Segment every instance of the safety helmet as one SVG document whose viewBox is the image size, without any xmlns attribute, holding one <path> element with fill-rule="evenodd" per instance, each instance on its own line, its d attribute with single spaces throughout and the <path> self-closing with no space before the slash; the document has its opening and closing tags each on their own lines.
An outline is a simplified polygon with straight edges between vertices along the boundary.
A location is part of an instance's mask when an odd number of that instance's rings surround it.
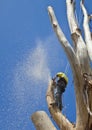
<svg viewBox="0 0 92 130">
<path fill-rule="evenodd" d="M 68 82 L 68 77 L 64 74 L 66 73 L 60 72 L 59 71 L 56 75 L 57 77 L 62 78 L 66 81 L 67 84 Z"/>
</svg>

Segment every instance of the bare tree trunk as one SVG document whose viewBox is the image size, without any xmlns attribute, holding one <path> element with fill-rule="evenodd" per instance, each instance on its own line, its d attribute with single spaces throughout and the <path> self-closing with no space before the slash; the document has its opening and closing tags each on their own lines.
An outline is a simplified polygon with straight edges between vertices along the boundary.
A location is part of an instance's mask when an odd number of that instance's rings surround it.
<svg viewBox="0 0 92 130">
<path fill-rule="evenodd" d="M 56 129 L 49 118 L 47 114 L 43 111 L 37 111 L 39 112 L 35 112 L 31 117 L 32 120 L 36 128 L 36 130 L 56 130 Z"/>
<path fill-rule="evenodd" d="M 83 96 L 84 95 L 83 92 L 85 82 L 83 78 L 83 74 L 86 73 L 90 74 L 91 72 L 91 70 L 89 58 L 90 56 L 90 60 L 92 58 L 91 56 L 92 50 L 91 52 L 92 45 L 91 38 L 89 35 L 88 40 L 86 39 L 87 43 L 85 43 L 84 39 L 82 37 L 81 32 L 76 21 L 75 12 L 75 1 L 73 0 L 66 0 L 67 10 L 67 16 L 70 29 L 71 33 L 71 37 L 74 43 L 74 48 L 72 48 L 67 40 L 64 35 L 59 25 L 55 16 L 54 11 L 52 7 L 48 7 L 48 10 L 51 22 L 54 30 L 58 38 L 66 53 L 69 61 L 71 65 L 72 70 L 74 79 L 75 92 L 76 96 L 76 130 L 85 130 L 85 129 L 89 130 L 91 125 L 89 122 L 91 122 L 92 124 L 91 117 L 90 118 L 89 114 L 87 107 L 87 104 L 85 104 L 85 100 Z M 86 22 L 87 26 L 87 29 L 84 25 L 85 37 L 89 34 L 88 22 Z M 88 101 L 91 107 L 92 101 L 92 96 L 91 98 L 92 93 L 90 92 L 88 92 L 89 101 Z M 82 10 L 84 10 L 84 6 L 81 2 Z M 49 106 L 50 102 L 47 97 L 48 106 Z M 85 21 L 85 16 L 84 19 L 84 24 L 86 20 Z M 47 94 L 48 96 L 48 92 L 47 90 Z M 63 122 L 61 122 L 62 124 L 63 126 Z M 69 130 L 70 128 L 66 129 Z M 85 46 L 87 45 L 88 47 Z M 88 30 L 88 34 L 87 33 Z M 89 47 L 90 45 L 91 47 Z M 51 85 L 50 87 L 52 87 Z M 69 127 L 69 124 L 68 125 Z"/>
<path fill-rule="evenodd" d="M 75 0 L 66 0 L 67 12 L 67 17 L 71 34 L 71 38 L 74 44 L 74 47 L 71 46 L 71 45 L 66 38 L 62 30 L 59 25 L 53 9 L 50 5 L 48 8 L 48 11 L 51 23 L 54 30 L 60 43 L 65 51 L 68 58 L 69 62 L 71 66 L 73 76 L 74 80 L 74 85 L 76 100 L 76 123 L 75 125 L 73 124 L 67 119 L 66 118 L 58 108 L 57 106 L 50 105 L 53 103 L 54 99 L 53 95 L 54 83 L 52 79 L 50 82 L 47 91 L 46 96 L 48 107 L 51 114 L 54 120 L 57 124 L 59 126 L 60 130 L 92 130 L 92 70 L 90 64 L 91 61 L 92 63 L 92 39 L 90 30 L 89 25 L 89 19 L 92 18 L 92 15 L 88 15 L 85 7 L 84 6 L 84 0 L 81 0 L 80 4 L 84 15 L 83 28 L 84 28 L 85 40 L 82 36 L 82 33 L 78 25 L 75 15 Z M 85 77 L 85 73 L 86 75 L 88 77 Z"/>
</svg>

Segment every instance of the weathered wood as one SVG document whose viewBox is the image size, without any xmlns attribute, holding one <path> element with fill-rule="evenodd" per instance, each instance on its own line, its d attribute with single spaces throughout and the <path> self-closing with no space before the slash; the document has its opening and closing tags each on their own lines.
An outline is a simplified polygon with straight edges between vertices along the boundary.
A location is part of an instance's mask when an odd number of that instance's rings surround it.
<svg viewBox="0 0 92 130">
<path fill-rule="evenodd" d="M 53 80 L 51 80 L 48 87 L 46 97 L 49 110 L 53 118 L 57 124 L 60 129 L 63 130 L 75 130 L 75 126 L 70 122 L 69 121 L 61 112 L 58 108 L 57 106 L 50 105 L 52 104 L 54 100 L 53 95 L 53 91 L 54 85 L 53 84 Z"/>
<path fill-rule="evenodd" d="M 67 16 L 70 29 L 70 31 L 72 35 L 72 39 L 76 48 L 74 48 L 75 50 L 76 56 L 79 62 L 79 65 L 81 69 L 80 68 L 80 73 L 78 73 L 78 77 L 80 77 L 81 81 L 81 83 L 78 82 L 78 78 L 76 76 L 74 79 L 75 90 L 76 98 L 76 114 L 77 112 L 76 119 L 76 129 L 80 130 L 78 129 L 84 130 L 86 128 L 86 124 L 88 123 L 86 123 L 88 119 L 88 114 L 84 101 L 83 96 L 83 92 L 84 82 L 82 77 L 83 73 L 87 72 L 88 74 L 90 71 L 90 66 L 89 61 L 88 54 L 87 50 L 86 45 L 82 37 L 82 35 L 79 30 L 79 27 L 76 21 L 77 21 L 75 15 L 75 0 L 73 0 L 71 3 L 71 0 L 66 0 L 67 10 Z M 85 64 L 86 62 L 86 66 Z"/>
<path fill-rule="evenodd" d="M 33 114 L 31 117 L 32 120 L 36 128 L 36 130 L 56 130 L 55 126 L 53 125 L 50 119 L 46 113 L 47 112 L 42 111 L 38 111 L 34 113 Z"/>
<path fill-rule="evenodd" d="M 75 54 L 74 50 L 69 43 L 66 38 L 62 31 L 62 30 L 59 25 L 55 16 L 54 11 L 52 7 L 49 7 L 48 10 L 51 22 L 54 30 L 58 38 L 66 53 L 69 61 L 71 65 L 71 67 L 73 74 L 75 89 L 76 96 L 76 100 L 77 116 L 77 122 L 78 126 L 82 127 L 83 125 L 83 129 L 81 130 L 83 130 L 85 126 L 82 124 L 85 124 L 86 121 L 87 123 L 87 114 L 88 116 L 87 111 L 85 105 L 83 101 L 82 89 L 83 85 L 83 81 L 81 71 L 82 70 L 80 64 L 81 61 L 79 60 L 82 59 L 77 57 L 79 56 L 76 56 L 76 52 Z M 69 0 L 68 0 L 67 4 L 68 2 L 72 2 Z M 73 21 L 72 25 L 74 23 L 74 19 Z M 71 10 L 71 8 L 69 9 Z M 69 12 L 71 13 L 71 11 Z M 84 118 L 85 116 L 86 118 Z M 83 117 L 83 121 L 82 119 Z M 71 19 L 72 21 L 72 18 Z M 83 44 L 84 46 L 84 43 Z M 78 50 L 78 47 L 77 48 Z"/>
<path fill-rule="evenodd" d="M 88 16 L 87 12 L 86 8 L 85 8 L 83 3 L 81 1 L 81 6 L 84 16 L 83 28 L 84 28 L 85 39 L 88 52 L 90 60 L 92 61 L 92 39 L 90 30 L 89 25 L 89 14 Z"/>
<path fill-rule="evenodd" d="M 75 0 L 66 0 L 67 10 L 67 16 L 69 25 L 72 38 L 73 41 L 76 48 L 73 49 L 70 45 L 68 41 L 62 31 L 62 30 L 59 25 L 55 15 L 54 12 L 53 8 L 49 6 L 48 9 L 49 14 L 51 22 L 51 23 L 56 34 L 67 55 L 69 62 L 70 62 L 73 74 L 75 90 L 76 98 L 76 117 L 76 130 L 83 130 L 87 128 L 88 130 L 88 121 L 89 116 L 86 106 L 84 102 L 85 102 L 83 96 L 83 90 L 84 86 L 83 73 L 91 73 L 90 63 L 89 58 L 88 52 L 85 41 L 83 40 L 82 35 L 79 30 L 78 24 L 75 15 Z M 92 93 L 91 95 L 89 92 L 89 97 L 91 98 Z M 52 100 L 50 97 L 49 98 L 49 100 Z M 51 111 L 53 109 L 50 109 L 50 113 Z M 76 66 L 77 64 L 77 68 Z M 82 2 L 83 4 L 83 1 Z M 91 46 L 92 48 L 92 45 Z M 92 51 L 91 52 L 92 54 Z M 89 100 L 90 102 L 90 99 Z M 54 109 L 55 111 L 55 108 Z M 62 122 L 61 123 L 62 125 Z"/>
</svg>

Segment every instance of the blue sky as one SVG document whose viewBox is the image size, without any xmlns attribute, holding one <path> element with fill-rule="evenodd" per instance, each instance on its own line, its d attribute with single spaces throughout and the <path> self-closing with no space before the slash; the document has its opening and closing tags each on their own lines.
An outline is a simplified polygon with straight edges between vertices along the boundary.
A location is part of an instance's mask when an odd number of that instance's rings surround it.
<svg viewBox="0 0 92 130">
<path fill-rule="evenodd" d="M 47 8 L 50 4 L 54 8 L 57 18 L 62 29 L 69 41 L 71 41 L 70 39 L 69 28 L 67 27 L 66 12 L 65 0 L 60 1 L 50 0 L 18 0 L 14 1 L 10 0 L 1 0 L 0 3 L 0 105 L 0 130 L 35 130 L 34 126 L 30 119 L 31 114 L 38 110 L 43 110 L 47 112 L 50 116 L 47 106 L 45 97 L 46 89 L 47 91 L 48 80 L 53 76 L 59 71 L 65 71 L 68 62 L 65 54 L 55 35 L 50 22 L 47 10 Z M 67 74 L 69 78 L 69 83 L 65 92 L 63 100 L 64 108 L 63 112 L 71 121 L 75 121 L 75 100 L 73 86 L 73 82 L 71 70 L 69 66 L 68 67 Z M 91 12 L 91 8 L 89 5 L 91 1 L 89 0 L 86 3 L 89 12 Z M 80 15 L 78 11 L 78 16 Z"/>
</svg>

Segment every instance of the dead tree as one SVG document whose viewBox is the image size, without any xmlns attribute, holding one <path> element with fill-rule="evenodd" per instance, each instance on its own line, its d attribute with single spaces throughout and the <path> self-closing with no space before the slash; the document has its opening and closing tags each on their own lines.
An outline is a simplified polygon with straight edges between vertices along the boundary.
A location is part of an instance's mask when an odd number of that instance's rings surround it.
<svg viewBox="0 0 92 130">
<path fill-rule="evenodd" d="M 50 5 L 48 8 L 48 12 L 50 17 L 51 23 L 59 41 L 60 41 L 60 43 L 64 49 L 67 56 L 70 64 L 71 66 L 74 82 L 74 86 L 76 99 L 76 123 L 75 125 L 70 122 L 55 105 L 54 107 L 50 104 L 54 101 L 53 94 L 53 87 L 54 89 L 53 79 L 49 84 L 48 89 L 46 95 L 47 102 L 50 113 L 54 120 L 57 124 L 59 126 L 60 130 L 92 130 L 92 71 L 90 63 L 92 62 L 92 39 L 89 24 L 89 22 L 92 17 L 92 15 L 88 15 L 87 11 L 84 5 L 84 0 L 81 0 L 80 5 L 84 16 L 83 21 L 83 27 L 84 31 L 85 39 L 82 37 L 82 33 L 78 25 L 75 15 L 75 0 L 66 0 L 67 12 L 67 17 L 70 29 L 71 34 L 71 38 L 73 42 L 73 48 L 67 39 L 66 38 L 62 30 L 59 25 L 53 9 Z M 41 129 L 36 129 L 39 130 L 43 130 Z"/>
</svg>

